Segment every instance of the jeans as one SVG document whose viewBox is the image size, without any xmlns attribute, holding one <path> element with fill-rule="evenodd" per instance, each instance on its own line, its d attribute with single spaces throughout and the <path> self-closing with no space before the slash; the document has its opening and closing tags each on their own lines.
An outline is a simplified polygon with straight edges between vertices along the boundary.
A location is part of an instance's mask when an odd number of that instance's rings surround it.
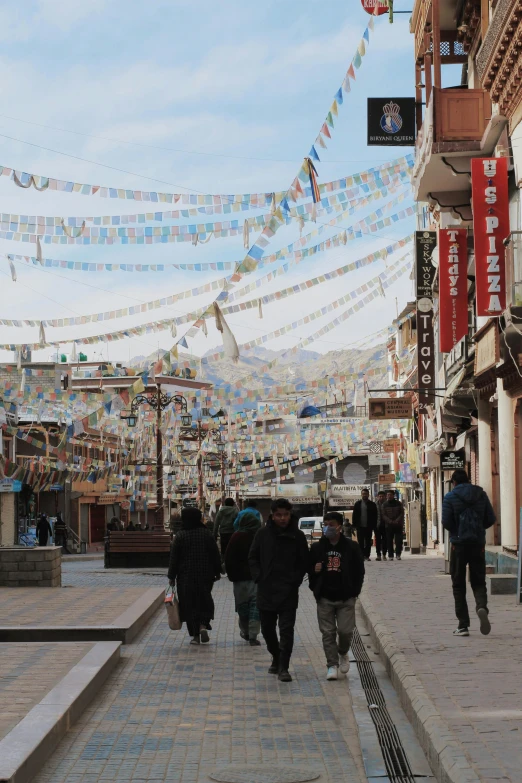
<svg viewBox="0 0 522 783">
<path fill-rule="evenodd" d="M 459 628 L 469 628 L 470 622 L 469 612 L 466 597 L 466 566 L 469 565 L 470 581 L 476 604 L 476 609 L 487 608 L 486 566 L 484 545 L 470 542 L 451 546 L 450 565 L 456 616 L 459 622 Z"/>
<path fill-rule="evenodd" d="M 355 598 L 345 600 L 333 601 L 321 597 L 317 603 L 317 613 L 319 628 L 322 635 L 323 648 L 326 656 L 327 666 L 339 666 L 339 654 L 348 654 L 355 626 Z"/>
<path fill-rule="evenodd" d="M 257 587 L 253 581 L 234 582 L 235 607 L 239 617 L 239 627 L 242 635 L 250 640 L 256 640 L 260 630 L 259 612 L 257 608 Z"/>
<path fill-rule="evenodd" d="M 377 528 L 375 532 L 375 537 L 376 549 L 377 557 L 386 556 L 388 549 L 386 533 L 385 527 L 383 523 L 381 527 Z"/>
<path fill-rule="evenodd" d="M 266 643 L 269 652 L 281 670 L 287 670 L 289 665 L 291 654 L 293 649 L 294 637 L 294 630 L 296 619 L 297 608 L 293 608 L 278 612 L 270 610 L 259 610 L 261 626 L 261 631 Z M 276 629 L 277 623 L 279 626 L 279 640 Z"/>
<path fill-rule="evenodd" d="M 373 532 L 371 527 L 358 527 L 357 530 L 357 539 L 362 551 L 365 558 L 369 558 L 371 553 L 372 542 Z"/>
<path fill-rule="evenodd" d="M 394 527 L 386 527 L 386 535 L 388 551 L 388 555 L 390 559 L 394 559 L 394 553 L 397 557 L 401 556 L 403 545 L 403 531 L 401 526 L 400 528 Z M 395 547 L 395 554 L 394 552 Z"/>
<path fill-rule="evenodd" d="M 220 533 L 220 545 L 221 559 L 224 564 L 225 553 L 233 533 L 227 534 L 229 533 L 223 534 Z"/>
</svg>

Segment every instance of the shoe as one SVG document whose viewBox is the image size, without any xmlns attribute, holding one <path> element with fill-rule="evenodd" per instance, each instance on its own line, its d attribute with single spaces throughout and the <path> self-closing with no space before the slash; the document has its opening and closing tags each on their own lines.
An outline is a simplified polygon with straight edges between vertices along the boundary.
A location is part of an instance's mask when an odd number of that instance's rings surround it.
<svg viewBox="0 0 522 783">
<path fill-rule="evenodd" d="M 250 639 L 249 642 L 250 646 L 261 646 L 261 642 L 257 639 Z"/>
<path fill-rule="evenodd" d="M 338 666 L 330 666 L 327 671 L 327 675 L 326 679 L 330 681 L 337 680 L 338 678 Z"/>
<path fill-rule="evenodd" d="M 201 644 L 209 644 L 210 640 L 209 635 L 207 629 L 202 629 L 200 632 L 200 640 Z"/>
<path fill-rule="evenodd" d="M 381 556 L 377 556 L 376 559 L 376 561 L 381 561 Z"/>
<path fill-rule="evenodd" d="M 394 557 L 393 556 L 389 556 L 388 559 L 388 561 L 393 561 L 394 559 Z"/>
<path fill-rule="evenodd" d="M 240 637 L 246 641 L 249 641 L 249 636 L 245 634 L 242 632 L 240 632 Z"/>
<path fill-rule="evenodd" d="M 468 628 L 457 628 L 453 633 L 453 635 L 458 636 L 464 636 L 468 637 L 469 636 L 469 632 Z"/>
<path fill-rule="evenodd" d="M 268 670 L 268 673 L 273 674 L 278 674 L 279 672 L 279 664 L 278 660 L 274 659 L 273 659 L 271 665 Z"/>
<path fill-rule="evenodd" d="M 292 682 L 292 678 L 288 670 L 282 669 L 279 672 L 278 677 L 279 681 L 284 682 Z"/>
<path fill-rule="evenodd" d="M 192 638 L 190 642 L 190 645 L 200 645 L 200 636 L 198 635 Z"/>
<path fill-rule="evenodd" d="M 488 614 L 488 610 L 485 608 L 481 608 L 477 610 L 477 614 L 479 618 L 480 622 L 480 630 L 483 635 L 488 635 L 491 630 L 491 624 L 489 620 Z"/>
<path fill-rule="evenodd" d="M 400 555 L 398 555 L 397 558 L 398 562 L 399 561 L 402 559 Z"/>
<path fill-rule="evenodd" d="M 383 561 L 387 561 L 387 556 L 385 555 L 383 555 Z"/>
<path fill-rule="evenodd" d="M 339 659 L 340 663 L 339 668 L 340 673 L 345 674 L 347 674 L 350 668 L 350 661 L 349 659 L 348 654 L 342 654 L 339 655 Z"/>
</svg>

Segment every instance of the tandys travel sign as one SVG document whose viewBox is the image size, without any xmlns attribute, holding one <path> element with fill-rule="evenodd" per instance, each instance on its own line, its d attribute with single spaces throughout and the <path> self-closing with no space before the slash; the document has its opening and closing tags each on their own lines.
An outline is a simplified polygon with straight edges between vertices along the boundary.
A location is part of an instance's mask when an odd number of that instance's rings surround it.
<svg viewBox="0 0 522 783">
<path fill-rule="evenodd" d="M 437 243 L 437 236 L 435 231 L 416 231 L 416 261 L 415 265 L 416 273 L 416 284 L 418 364 L 419 410 L 425 412 L 426 406 L 434 402 L 435 370 L 435 350 L 433 326 L 433 294 L 432 289 L 435 273 L 435 268 L 432 261 L 432 255 Z"/>
</svg>

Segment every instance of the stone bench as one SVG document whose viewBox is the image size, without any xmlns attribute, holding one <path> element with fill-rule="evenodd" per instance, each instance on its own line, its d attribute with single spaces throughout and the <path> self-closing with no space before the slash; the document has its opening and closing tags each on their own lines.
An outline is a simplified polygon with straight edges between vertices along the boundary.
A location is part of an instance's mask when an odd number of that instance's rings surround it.
<svg viewBox="0 0 522 783">
<path fill-rule="evenodd" d="M 62 551 L 61 547 L 50 546 L 40 547 L 14 547 L 0 547 L 0 586 L 9 587 L 61 587 L 61 563 Z"/>
</svg>

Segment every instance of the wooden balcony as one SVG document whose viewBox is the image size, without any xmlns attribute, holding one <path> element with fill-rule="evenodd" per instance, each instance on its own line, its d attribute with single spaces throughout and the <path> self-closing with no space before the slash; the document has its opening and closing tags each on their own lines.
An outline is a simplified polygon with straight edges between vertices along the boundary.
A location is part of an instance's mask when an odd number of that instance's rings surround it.
<svg viewBox="0 0 522 783">
<path fill-rule="evenodd" d="M 491 105 L 487 93 L 483 89 L 453 88 L 449 89 L 434 89 L 435 129 L 434 142 L 480 142 L 482 138 L 490 116 Z"/>
<path fill-rule="evenodd" d="M 482 86 L 489 91 L 492 101 L 498 104 L 500 113 L 509 119 L 512 128 L 519 122 L 522 105 L 522 58 L 520 54 L 522 43 L 522 0 L 499 0 L 485 36 L 476 58 L 476 69 Z"/>
<path fill-rule="evenodd" d="M 452 88 L 441 89 L 433 88 L 422 126 L 418 134 L 416 146 L 416 160 L 413 172 L 413 184 L 416 200 L 436 203 L 442 208 L 446 207 L 451 211 L 454 206 L 468 204 L 470 191 L 470 158 L 491 155 L 504 125 L 500 118 L 491 119 L 491 105 L 487 91 L 480 89 Z"/>
</svg>

